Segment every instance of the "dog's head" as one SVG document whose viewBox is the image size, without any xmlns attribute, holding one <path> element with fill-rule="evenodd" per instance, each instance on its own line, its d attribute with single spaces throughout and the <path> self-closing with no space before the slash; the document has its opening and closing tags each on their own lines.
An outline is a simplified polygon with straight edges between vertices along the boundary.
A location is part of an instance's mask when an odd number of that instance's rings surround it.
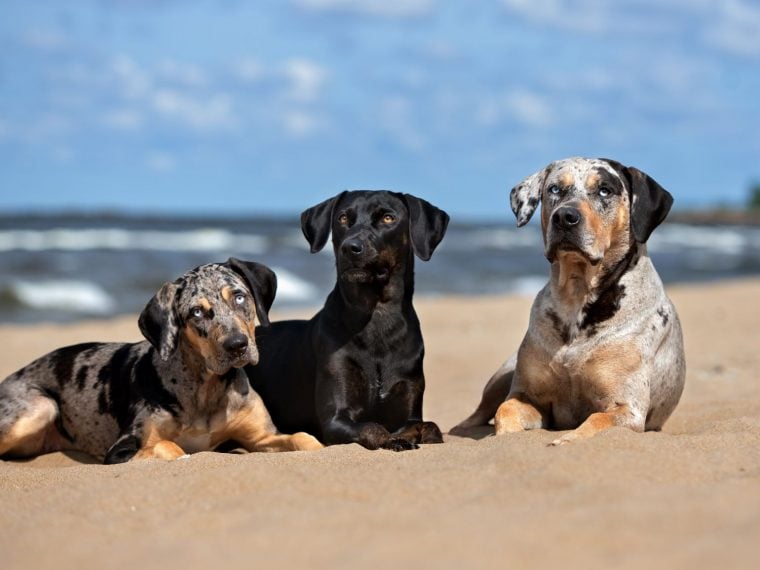
<svg viewBox="0 0 760 570">
<path fill-rule="evenodd" d="M 617 162 L 605 159 L 570 158 L 554 162 L 525 179 L 512 189 L 510 196 L 511 207 L 517 218 L 518 228 L 527 223 L 540 203 L 542 207 L 541 222 L 547 258 L 553 262 L 564 252 L 579 254 L 594 266 L 603 260 L 624 255 L 634 242 L 645 243 L 651 233 L 667 216 L 673 201 L 672 196 L 649 176 L 633 167 L 626 167 Z"/>
<path fill-rule="evenodd" d="M 445 234 L 449 219 L 446 213 L 426 201 L 411 195 L 387 191 L 363 191 L 344 192 L 304 211 L 301 216 L 302 230 L 314 253 L 323 249 L 331 232 L 339 280 L 350 283 L 386 283 L 400 264 L 408 259 L 411 250 L 422 260 L 428 261 Z"/>
<path fill-rule="evenodd" d="M 269 326 L 268 313 L 274 300 L 276 289 L 276 277 L 270 269 L 262 264 L 230 258 L 227 263 L 203 265 L 188 272 L 173 282 L 165 283 L 143 310 L 138 321 L 140 329 L 145 337 L 159 352 L 162 359 L 167 360 L 177 348 L 179 343 L 199 357 L 208 371 L 221 376 L 233 368 L 257 363 L 259 358 L 254 333 L 256 324 Z"/>
</svg>

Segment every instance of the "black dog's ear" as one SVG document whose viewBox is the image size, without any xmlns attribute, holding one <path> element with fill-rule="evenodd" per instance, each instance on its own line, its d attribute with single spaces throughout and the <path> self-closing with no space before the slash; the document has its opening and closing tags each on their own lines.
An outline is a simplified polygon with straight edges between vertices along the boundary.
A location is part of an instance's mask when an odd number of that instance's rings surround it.
<svg viewBox="0 0 760 570">
<path fill-rule="evenodd" d="M 663 222 L 672 207 L 673 201 L 672 195 L 647 174 L 633 167 L 625 167 L 616 161 L 605 159 L 627 182 L 630 190 L 631 205 L 630 210 L 631 226 L 634 238 L 639 243 L 646 243 L 653 230 Z"/>
<path fill-rule="evenodd" d="M 447 213 L 424 200 L 409 194 L 403 194 L 403 198 L 406 203 L 409 214 L 410 235 L 414 253 L 424 261 L 428 261 L 445 234 L 450 219 Z"/>
<path fill-rule="evenodd" d="M 330 234 L 334 208 L 340 199 L 346 192 L 345 191 L 310 208 L 301 213 L 301 229 L 310 246 L 311 253 L 315 253 L 321 250 L 326 243 Z"/>
<path fill-rule="evenodd" d="M 167 360 L 178 346 L 179 319 L 176 312 L 175 303 L 181 290 L 181 285 L 177 281 L 165 283 L 148 303 L 140 315 L 138 321 L 139 328 L 143 335 L 159 353 L 162 360 Z"/>
<path fill-rule="evenodd" d="M 231 257 L 227 262 L 230 268 L 243 278 L 252 294 L 255 302 L 258 319 L 261 326 L 269 326 L 270 323 L 268 315 L 275 298 L 277 286 L 277 279 L 275 274 L 271 269 L 264 265 L 259 263 L 239 260 Z"/>
</svg>

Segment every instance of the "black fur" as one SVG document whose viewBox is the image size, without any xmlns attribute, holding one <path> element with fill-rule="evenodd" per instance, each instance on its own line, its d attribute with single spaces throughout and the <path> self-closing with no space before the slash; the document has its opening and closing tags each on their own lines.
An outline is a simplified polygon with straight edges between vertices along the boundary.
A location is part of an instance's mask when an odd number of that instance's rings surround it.
<svg viewBox="0 0 760 570">
<path fill-rule="evenodd" d="M 444 235 L 449 218 L 446 213 L 425 201 L 413 196 L 383 191 L 356 191 L 342 193 L 307 210 L 301 215 L 302 229 L 314 253 L 324 247 L 331 232 L 336 260 L 337 282 L 320 312 L 309 321 L 283 321 L 256 330 L 260 359 L 258 366 L 246 368 L 253 388 L 261 395 L 277 427 L 284 432 L 303 431 L 313 434 L 326 444 L 358 443 L 369 449 L 383 448 L 397 450 L 410 449 L 421 443 L 442 442 L 440 430 L 434 424 L 422 421 L 422 401 L 425 382 L 423 372 L 424 347 L 418 319 L 412 304 L 414 254 L 427 261 Z M 361 246 L 361 253 L 353 253 L 343 246 L 348 240 Z M 386 214 L 393 217 L 393 223 L 384 222 Z M 346 214 L 347 224 L 340 223 L 341 214 Z"/>
</svg>

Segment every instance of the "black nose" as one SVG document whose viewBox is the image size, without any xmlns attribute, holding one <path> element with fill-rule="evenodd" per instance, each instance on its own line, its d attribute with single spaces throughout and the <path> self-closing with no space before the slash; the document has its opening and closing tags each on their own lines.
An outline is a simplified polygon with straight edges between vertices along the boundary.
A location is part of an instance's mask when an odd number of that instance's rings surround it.
<svg viewBox="0 0 760 570">
<path fill-rule="evenodd" d="M 349 239 L 343 242 L 342 247 L 343 252 L 348 254 L 355 255 L 360 255 L 363 250 L 363 245 L 361 241 L 357 239 Z"/>
<path fill-rule="evenodd" d="M 231 335 L 223 341 L 223 348 L 228 352 L 238 352 L 244 349 L 248 346 L 248 337 L 241 333 L 236 333 Z"/>
<path fill-rule="evenodd" d="M 579 223 L 581 219 L 581 215 L 578 209 L 566 206 L 558 209 L 553 213 L 552 220 L 553 224 L 562 228 L 567 229 L 571 228 Z"/>
</svg>

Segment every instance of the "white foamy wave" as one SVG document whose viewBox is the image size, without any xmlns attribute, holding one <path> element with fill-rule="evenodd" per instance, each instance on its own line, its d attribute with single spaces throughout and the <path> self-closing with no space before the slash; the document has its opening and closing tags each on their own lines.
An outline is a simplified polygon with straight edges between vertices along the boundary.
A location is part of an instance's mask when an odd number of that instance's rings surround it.
<svg viewBox="0 0 760 570">
<path fill-rule="evenodd" d="M 233 251 L 260 254 L 266 251 L 267 240 L 262 236 L 250 234 L 234 234 L 225 230 L 210 228 L 186 231 L 126 230 L 117 228 L 97 229 L 60 229 L 45 230 L 18 230 L 0 231 L 0 251 L 22 250 L 29 251 L 61 250 L 78 251 L 99 249 L 114 250 L 150 250 L 173 251 Z"/>
<path fill-rule="evenodd" d="M 541 243 L 541 237 L 537 228 L 527 227 L 517 231 L 513 229 L 494 228 L 471 231 L 458 237 L 457 241 L 449 243 L 445 242 L 445 247 L 452 249 L 464 250 L 489 249 L 508 250 L 519 247 L 532 247 Z"/>
<path fill-rule="evenodd" d="M 318 289 L 310 283 L 298 277 L 292 273 L 280 267 L 272 267 L 276 274 L 278 283 L 276 297 L 282 302 L 300 302 L 316 300 L 318 293 Z"/>
<path fill-rule="evenodd" d="M 18 281 L 10 285 L 10 293 L 18 302 L 35 309 L 48 309 L 65 312 L 95 314 L 99 315 L 111 313 L 115 307 L 115 302 L 103 289 L 92 283 L 84 281 L 66 280 L 51 280 L 49 281 Z"/>
<path fill-rule="evenodd" d="M 510 293 L 526 296 L 535 296 L 547 283 L 548 279 L 546 276 L 532 275 L 516 278 L 512 280 L 509 289 Z"/>
<path fill-rule="evenodd" d="M 683 224 L 667 224 L 654 233 L 648 242 L 648 246 L 651 251 L 679 251 L 683 249 L 698 249 L 732 255 L 739 255 L 747 248 L 748 244 L 747 236 L 737 229 L 725 227 L 690 226 Z"/>
</svg>

